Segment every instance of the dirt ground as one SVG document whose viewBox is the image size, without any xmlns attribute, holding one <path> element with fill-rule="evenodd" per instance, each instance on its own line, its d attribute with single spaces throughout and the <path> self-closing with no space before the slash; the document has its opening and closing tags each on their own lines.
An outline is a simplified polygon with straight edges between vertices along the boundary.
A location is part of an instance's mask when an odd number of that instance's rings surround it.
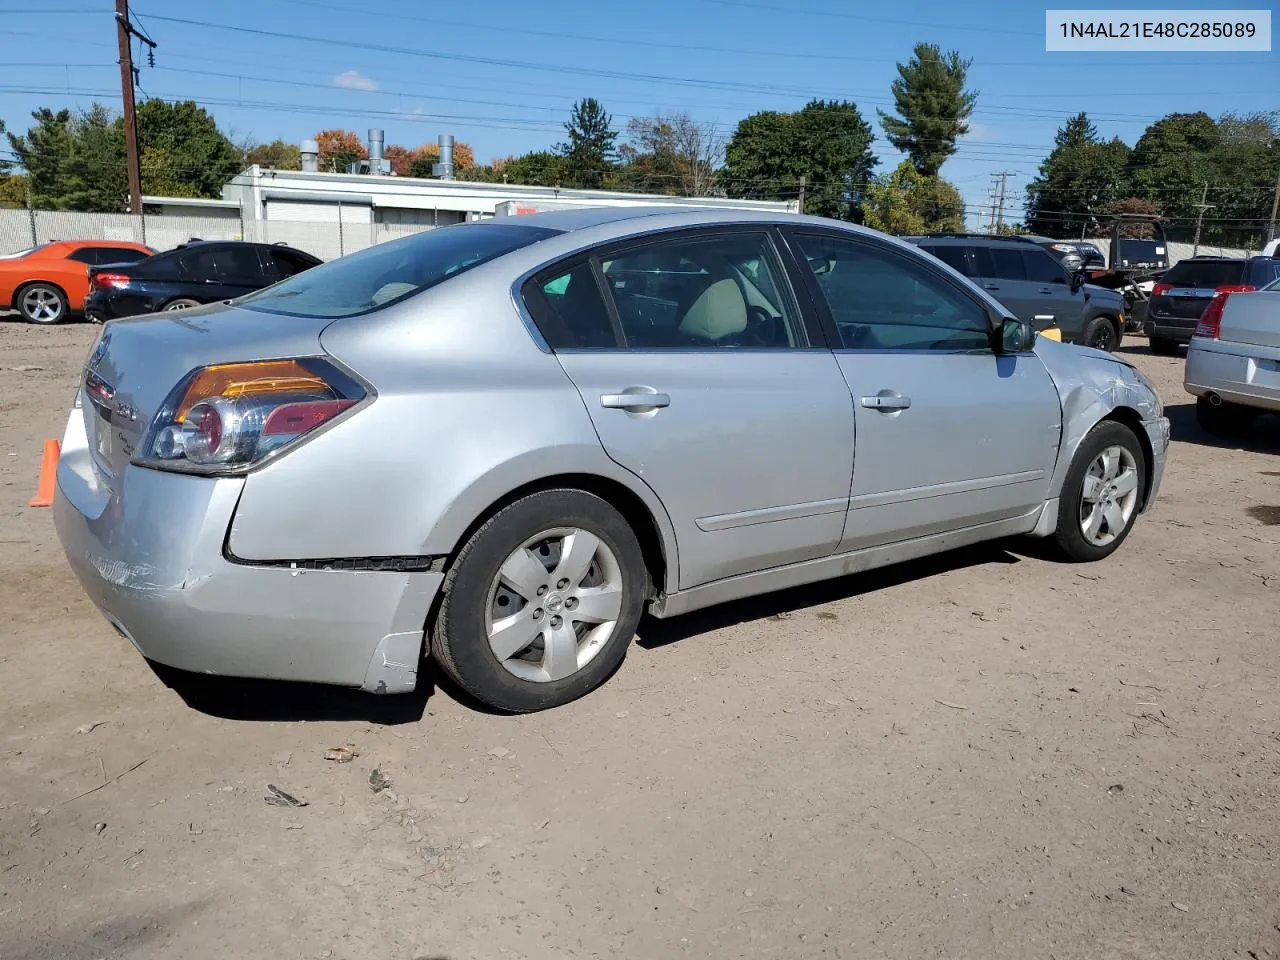
<svg viewBox="0 0 1280 960">
<path fill-rule="evenodd" d="M 1180 384 L 1182 362 L 1126 346 L 1163 392 L 1175 433 L 1162 497 L 1113 559 L 1085 568 L 1043 560 L 1024 543 L 996 545 L 660 623 L 646 622 L 619 675 L 592 696 L 566 708 L 520 718 L 490 715 L 429 682 L 417 696 L 390 699 L 296 685 L 161 678 L 91 609 L 63 561 L 47 510 L 29 509 L 44 437 L 59 437 L 94 330 L 81 324 L 45 330 L 0 321 L 0 954 L 5 960 L 129 958 L 673 958 L 1255 958 L 1280 956 L 1280 716 L 1275 616 L 1280 583 L 1280 427 L 1264 421 L 1250 449 L 1218 447 L 1199 432 Z M 296 809 L 263 802 L 270 783 L 307 803 Z M 347 764 L 324 759 L 325 749 L 350 744 L 359 755 Z"/>
</svg>

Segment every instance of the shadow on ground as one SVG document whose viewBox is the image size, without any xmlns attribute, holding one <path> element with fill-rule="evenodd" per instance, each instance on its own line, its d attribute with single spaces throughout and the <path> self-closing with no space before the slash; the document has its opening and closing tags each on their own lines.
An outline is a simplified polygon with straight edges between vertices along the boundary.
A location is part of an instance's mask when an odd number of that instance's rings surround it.
<svg viewBox="0 0 1280 960">
<path fill-rule="evenodd" d="M 1199 425 L 1196 418 L 1194 399 L 1187 402 L 1166 405 L 1163 412 L 1170 420 L 1172 440 L 1228 450 L 1243 450 L 1260 453 L 1280 453 L 1280 415 L 1260 413 L 1239 436 L 1219 437 L 1208 434 Z"/>
</svg>

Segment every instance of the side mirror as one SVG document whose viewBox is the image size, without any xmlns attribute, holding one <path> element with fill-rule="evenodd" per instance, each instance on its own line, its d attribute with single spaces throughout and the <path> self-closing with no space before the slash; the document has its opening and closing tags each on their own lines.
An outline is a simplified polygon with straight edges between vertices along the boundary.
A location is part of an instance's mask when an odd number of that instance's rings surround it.
<svg viewBox="0 0 1280 960">
<path fill-rule="evenodd" d="M 1081 269 L 1072 273 L 1070 277 L 1070 286 L 1073 293 L 1079 291 L 1085 283 L 1087 274 L 1085 270 Z"/>
<path fill-rule="evenodd" d="M 1006 316 L 1002 322 L 1000 334 L 1001 344 L 1000 352 L 1004 354 L 1017 354 L 1029 352 L 1035 347 L 1036 332 L 1030 323 Z"/>
</svg>

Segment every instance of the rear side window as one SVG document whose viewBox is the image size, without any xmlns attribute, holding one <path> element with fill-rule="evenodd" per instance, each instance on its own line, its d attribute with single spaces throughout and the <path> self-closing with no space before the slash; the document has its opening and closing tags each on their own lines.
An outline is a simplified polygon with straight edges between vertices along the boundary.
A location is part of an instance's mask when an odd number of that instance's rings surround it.
<svg viewBox="0 0 1280 960">
<path fill-rule="evenodd" d="M 993 278 L 1009 280 L 1027 280 L 1027 272 L 1021 250 L 1003 246 L 993 246 L 988 250 L 993 264 Z"/>
<path fill-rule="evenodd" d="M 1046 283 L 1065 282 L 1065 275 L 1064 270 L 1060 263 L 1047 253 L 1037 249 L 1026 249 L 1021 252 L 1027 279 L 1034 282 Z"/>
<path fill-rule="evenodd" d="M 315 267 L 241 299 L 240 306 L 280 315 L 340 318 L 356 316 L 390 306 L 472 268 L 559 233 L 547 228 L 487 221 L 437 228 L 380 244 Z"/>
<path fill-rule="evenodd" d="M 922 249 L 939 259 L 964 275 L 970 277 L 974 276 L 974 271 L 966 254 L 968 248 L 956 245 L 937 245 L 935 246 L 922 246 Z"/>
<path fill-rule="evenodd" d="M 1174 287 L 1186 288 L 1215 289 L 1220 286 L 1240 284 L 1244 275 L 1245 261 L 1240 260 L 1207 261 L 1183 260 L 1173 266 L 1161 277 L 1161 281 Z"/>
<path fill-rule="evenodd" d="M 102 262 L 99 256 L 99 249 L 86 247 L 75 250 L 68 254 L 66 259 L 90 265 L 95 265 Z"/>
<path fill-rule="evenodd" d="M 1280 277 L 1280 260 L 1260 258 L 1252 261 L 1251 276 L 1250 282 L 1257 287 L 1264 287 Z"/>
<path fill-rule="evenodd" d="M 561 267 L 534 278 L 526 283 L 523 293 L 525 304 L 543 337 L 554 350 L 616 348 L 619 343 L 589 261 L 584 261 L 569 269 Z"/>
<path fill-rule="evenodd" d="M 96 262 L 99 264 L 132 263 L 145 259 L 152 255 L 145 252 L 128 248 L 99 248 Z"/>
</svg>

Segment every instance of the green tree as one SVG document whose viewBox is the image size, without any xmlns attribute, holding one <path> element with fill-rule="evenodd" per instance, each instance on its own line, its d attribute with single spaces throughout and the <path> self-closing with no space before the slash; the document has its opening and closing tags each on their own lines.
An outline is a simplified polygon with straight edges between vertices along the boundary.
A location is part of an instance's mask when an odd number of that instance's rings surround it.
<svg viewBox="0 0 1280 960">
<path fill-rule="evenodd" d="M 9 132 L 6 136 L 19 165 L 27 172 L 35 206 L 47 209 L 62 209 L 62 199 L 67 192 L 67 178 L 66 159 L 70 153 L 73 139 L 72 127 L 73 117 L 70 110 L 64 109 L 55 112 L 48 108 L 41 108 L 31 113 L 36 125 L 29 128 L 25 136 Z"/>
<path fill-rule="evenodd" d="M 269 143 L 256 145 L 247 150 L 245 154 L 245 164 L 280 170 L 301 170 L 301 156 L 299 146 L 280 139 L 277 139 Z"/>
<path fill-rule="evenodd" d="M 171 165 L 166 181 L 184 190 L 183 195 L 202 197 L 220 197 L 223 185 L 243 169 L 244 163 L 241 153 L 227 136 L 220 131 L 213 117 L 202 107 L 192 101 L 170 102 L 150 98 L 137 105 L 136 111 L 139 151 L 154 150 L 166 155 Z M 152 192 L 144 182 L 144 193 Z"/>
<path fill-rule="evenodd" d="M 612 127 L 612 119 L 598 100 L 588 97 L 577 102 L 572 109 L 569 121 L 564 124 L 568 139 L 556 148 L 565 161 L 564 170 L 567 186 L 594 189 L 602 187 L 615 162 L 617 133 Z"/>
<path fill-rule="evenodd" d="M 956 140 L 969 132 L 968 122 L 977 100 L 977 92 L 965 90 L 966 72 L 973 61 L 962 59 L 957 50 L 943 54 L 937 44 L 919 43 L 914 46 L 913 57 L 906 64 L 897 64 L 898 76 L 891 85 L 898 116 L 877 111 L 888 140 L 895 148 L 908 154 L 918 172 L 926 176 L 936 176 L 944 162 L 956 152 Z"/>
<path fill-rule="evenodd" d="M 941 178 L 922 176 L 909 159 L 905 159 L 893 171 L 876 177 L 867 188 L 864 209 L 866 226 L 895 235 L 916 235 L 940 232 L 959 232 L 965 229 L 963 200 L 956 187 Z"/>
<path fill-rule="evenodd" d="M 25 207 L 27 198 L 27 177 L 17 174 L 0 175 L 0 208 L 12 209 Z"/>
<path fill-rule="evenodd" d="M 803 176 L 806 194 L 805 213 L 855 221 L 859 217 L 863 192 L 877 161 L 870 149 L 874 133 L 853 102 L 813 100 L 801 110 L 790 114 L 770 111 L 753 114 L 740 121 L 726 148 L 721 183 L 730 197 L 770 199 L 796 199 Z"/>
<path fill-rule="evenodd" d="M 500 182 L 504 181 L 513 184 L 548 186 L 567 186 L 567 159 L 559 154 L 547 151 L 535 151 L 516 157 L 507 158 L 491 165 Z"/>
<path fill-rule="evenodd" d="M 1123 196 L 1127 187 L 1126 165 L 1129 160 L 1130 149 L 1118 138 L 1102 141 L 1094 125 L 1083 112 L 1068 120 L 1057 132 L 1053 150 L 1041 165 L 1037 178 L 1027 186 L 1026 223 L 1034 233 L 1058 237 L 1076 235 L 1089 224 L 1114 201 Z"/>
</svg>

